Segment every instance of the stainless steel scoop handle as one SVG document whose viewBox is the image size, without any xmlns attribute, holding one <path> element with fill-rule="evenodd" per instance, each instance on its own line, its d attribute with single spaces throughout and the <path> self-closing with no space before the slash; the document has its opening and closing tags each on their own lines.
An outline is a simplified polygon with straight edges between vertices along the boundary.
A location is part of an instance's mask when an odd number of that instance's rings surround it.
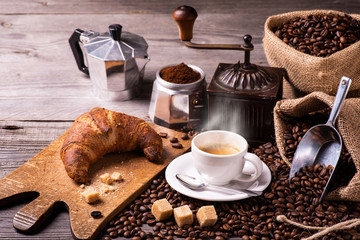
<svg viewBox="0 0 360 240">
<path fill-rule="evenodd" d="M 341 79 L 339 86 L 334 102 L 329 118 L 326 124 L 327 125 L 334 126 L 335 121 L 338 115 L 344 100 L 346 96 L 352 81 L 350 78 L 343 76 Z"/>
</svg>

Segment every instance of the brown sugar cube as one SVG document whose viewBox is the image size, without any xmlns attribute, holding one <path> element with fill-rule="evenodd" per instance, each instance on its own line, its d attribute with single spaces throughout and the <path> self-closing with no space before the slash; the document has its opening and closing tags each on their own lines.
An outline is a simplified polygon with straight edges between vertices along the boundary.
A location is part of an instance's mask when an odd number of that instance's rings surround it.
<svg viewBox="0 0 360 240">
<path fill-rule="evenodd" d="M 165 199 L 161 199 L 154 202 L 151 209 L 152 214 L 153 214 L 157 221 L 161 221 L 166 219 L 170 217 L 172 215 L 173 211 L 171 204 L 164 198 Z"/>
<path fill-rule="evenodd" d="M 211 206 L 202 206 L 198 211 L 196 215 L 198 221 L 200 225 L 200 227 L 212 226 L 216 223 L 217 219 L 217 215 L 215 209 L 213 205 L 209 205 Z"/>
<path fill-rule="evenodd" d="M 181 206 L 174 209 L 174 217 L 176 222 L 179 227 L 181 227 L 187 224 L 192 224 L 193 222 L 193 214 L 191 210 L 188 205 L 183 205 L 185 206 Z"/>
</svg>

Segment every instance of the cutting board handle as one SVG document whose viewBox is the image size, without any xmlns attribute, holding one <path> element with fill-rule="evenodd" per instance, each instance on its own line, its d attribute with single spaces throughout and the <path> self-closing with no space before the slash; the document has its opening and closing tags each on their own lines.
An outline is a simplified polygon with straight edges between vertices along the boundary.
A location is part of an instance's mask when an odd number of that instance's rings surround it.
<svg viewBox="0 0 360 240">
<path fill-rule="evenodd" d="M 48 197 L 41 195 L 40 196 L 28 204 L 17 212 L 13 220 L 13 226 L 17 229 L 21 231 L 30 231 L 38 227 L 50 214 L 52 209 L 54 209 L 56 201 Z"/>
</svg>

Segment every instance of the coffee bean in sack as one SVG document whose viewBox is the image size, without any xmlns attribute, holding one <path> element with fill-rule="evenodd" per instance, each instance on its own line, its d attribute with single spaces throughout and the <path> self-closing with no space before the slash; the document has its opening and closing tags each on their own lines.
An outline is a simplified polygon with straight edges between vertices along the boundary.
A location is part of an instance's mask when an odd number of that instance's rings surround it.
<svg viewBox="0 0 360 240">
<path fill-rule="evenodd" d="M 273 29 L 273 32 L 288 45 L 302 52 L 315 56 L 326 57 L 351 45 L 360 39 L 360 21 L 357 20 L 346 14 L 344 16 L 338 15 L 326 15 L 322 16 L 318 15 L 311 15 L 305 18 L 295 18 L 283 24 L 283 25 Z"/>
</svg>

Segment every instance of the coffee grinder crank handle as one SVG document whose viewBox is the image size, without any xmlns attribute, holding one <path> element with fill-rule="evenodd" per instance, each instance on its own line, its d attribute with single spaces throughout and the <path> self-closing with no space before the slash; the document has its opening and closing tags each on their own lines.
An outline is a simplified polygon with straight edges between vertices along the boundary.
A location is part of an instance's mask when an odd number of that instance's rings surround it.
<svg viewBox="0 0 360 240">
<path fill-rule="evenodd" d="M 193 28 L 195 21 L 197 17 L 197 13 L 195 9 L 189 6 L 184 5 L 176 8 L 173 13 L 172 16 L 176 23 L 178 27 L 179 33 L 179 37 L 187 47 L 203 49 L 207 49 L 230 50 L 236 50 L 245 51 L 245 60 L 244 62 L 245 66 L 250 66 L 250 51 L 252 51 L 254 47 L 252 43 L 252 36 L 248 34 L 244 36 L 244 45 L 238 44 L 202 44 L 190 42 L 193 36 Z"/>
</svg>

